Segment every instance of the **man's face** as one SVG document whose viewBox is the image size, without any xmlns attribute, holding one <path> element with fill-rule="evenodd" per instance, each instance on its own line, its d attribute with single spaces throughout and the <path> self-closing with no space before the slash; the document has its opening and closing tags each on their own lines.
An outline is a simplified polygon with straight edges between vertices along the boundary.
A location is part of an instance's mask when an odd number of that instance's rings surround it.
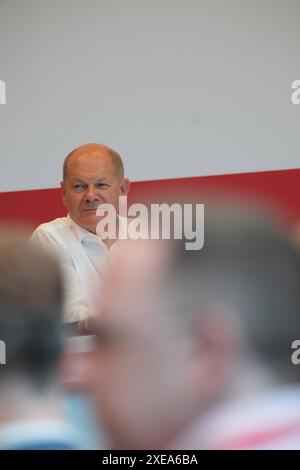
<svg viewBox="0 0 300 470">
<path fill-rule="evenodd" d="M 189 342 L 184 334 L 179 335 L 170 318 L 166 313 L 166 307 L 161 288 L 161 278 L 168 256 L 167 250 L 152 246 L 152 242 L 129 242 L 124 242 L 123 250 L 117 263 L 113 268 L 101 309 L 101 317 L 99 321 L 98 346 L 92 371 L 93 392 L 96 397 L 99 414 L 110 437 L 112 445 L 117 448 L 156 448 L 163 445 L 184 421 L 187 404 L 191 397 L 188 392 L 193 388 L 189 379 L 190 370 L 187 366 L 190 352 Z"/>
<path fill-rule="evenodd" d="M 93 151 L 95 152 L 84 153 L 73 156 L 68 165 L 68 170 L 66 180 L 61 183 L 63 194 L 63 199 L 72 220 L 84 228 L 94 233 L 96 232 L 96 226 L 100 219 L 96 214 L 97 207 L 104 203 L 112 204 L 118 213 L 119 196 L 127 194 L 129 185 L 127 180 L 120 180 L 116 175 L 116 170 L 108 153 L 104 151 Z"/>
</svg>

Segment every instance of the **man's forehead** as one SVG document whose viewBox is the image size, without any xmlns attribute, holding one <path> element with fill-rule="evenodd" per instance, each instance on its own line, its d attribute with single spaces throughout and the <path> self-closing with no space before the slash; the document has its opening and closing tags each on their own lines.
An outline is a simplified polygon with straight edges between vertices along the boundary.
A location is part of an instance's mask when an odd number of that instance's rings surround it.
<svg viewBox="0 0 300 470">
<path fill-rule="evenodd" d="M 109 155 L 91 154 L 84 154 L 77 156 L 73 156 L 68 163 L 68 173 L 71 178 L 80 177 L 83 175 L 89 175 L 98 177 L 102 177 L 106 175 L 110 175 L 114 172 L 114 168 L 113 164 Z"/>
<path fill-rule="evenodd" d="M 101 182 L 106 181 L 108 180 L 108 176 L 104 174 L 102 174 L 98 172 L 93 172 L 92 174 L 88 173 L 90 172 L 78 173 L 75 172 L 70 175 L 70 180 L 76 182 L 82 182 L 87 180 L 88 182 L 89 180 L 94 181 Z"/>
<path fill-rule="evenodd" d="M 80 152 L 73 154 L 69 161 L 69 170 L 73 166 L 79 166 L 83 167 L 96 166 L 102 165 L 103 166 L 112 166 L 112 161 L 111 157 L 107 151 L 100 152 L 95 150 L 95 151 L 84 152 Z"/>
<path fill-rule="evenodd" d="M 132 240 L 130 238 L 119 243 L 116 258 L 115 268 L 118 273 L 124 272 L 124 277 L 126 277 L 129 272 L 138 279 L 145 277 L 147 279 L 151 278 L 156 279 L 156 274 L 163 271 L 170 260 L 170 244 L 167 244 L 160 240 L 142 239 Z"/>
<path fill-rule="evenodd" d="M 117 309 L 124 302 L 133 308 L 138 302 L 147 303 L 151 303 L 160 289 L 164 281 L 169 264 L 169 255 L 166 245 L 159 241 L 143 240 L 126 240 L 119 243 L 118 250 L 115 254 L 108 277 L 107 282 L 106 298 L 111 305 L 115 305 Z M 118 292 L 117 296 L 113 293 Z"/>
</svg>

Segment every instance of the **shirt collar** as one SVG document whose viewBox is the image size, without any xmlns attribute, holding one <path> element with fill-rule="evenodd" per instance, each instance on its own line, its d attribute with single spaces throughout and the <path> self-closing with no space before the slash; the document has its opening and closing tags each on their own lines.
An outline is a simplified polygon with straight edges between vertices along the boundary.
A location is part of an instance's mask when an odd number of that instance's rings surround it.
<svg viewBox="0 0 300 470">
<path fill-rule="evenodd" d="M 102 239 L 97 235 L 87 230 L 72 220 L 69 214 L 67 216 L 67 220 L 72 230 L 76 237 L 79 241 L 81 243 L 84 241 L 95 241 L 104 245 L 104 243 Z"/>
<path fill-rule="evenodd" d="M 84 241 L 89 241 L 103 245 L 103 247 L 107 248 L 101 237 L 91 232 L 90 232 L 72 220 L 69 214 L 67 216 L 67 221 L 69 224 L 71 229 L 81 244 Z M 118 214 L 119 224 L 122 225 L 127 230 L 128 219 L 119 215 Z M 111 246 L 110 250 L 115 249 L 116 244 L 118 241 L 117 239 L 116 242 Z"/>
<path fill-rule="evenodd" d="M 295 422 L 300 423 L 300 385 L 291 385 L 260 393 L 256 395 L 243 398 L 219 405 L 213 411 L 209 412 L 205 415 L 195 419 L 172 444 L 172 449 L 199 449 L 199 445 L 201 449 L 240 448 L 233 445 L 241 437 L 249 435 L 254 431 L 268 430 L 279 427 L 284 427 Z"/>
</svg>

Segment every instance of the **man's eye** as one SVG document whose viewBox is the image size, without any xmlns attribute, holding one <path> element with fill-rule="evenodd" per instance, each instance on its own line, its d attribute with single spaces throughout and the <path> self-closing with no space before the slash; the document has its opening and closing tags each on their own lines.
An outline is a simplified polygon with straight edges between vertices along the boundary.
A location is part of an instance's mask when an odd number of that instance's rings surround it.
<svg viewBox="0 0 300 470">
<path fill-rule="evenodd" d="M 98 188 L 102 188 L 100 189 L 107 188 L 110 186 L 106 183 L 99 183 L 95 186 Z"/>
<path fill-rule="evenodd" d="M 79 190 L 84 188 L 84 185 L 80 184 L 77 184 L 73 186 L 75 188 L 73 189 Z"/>
</svg>

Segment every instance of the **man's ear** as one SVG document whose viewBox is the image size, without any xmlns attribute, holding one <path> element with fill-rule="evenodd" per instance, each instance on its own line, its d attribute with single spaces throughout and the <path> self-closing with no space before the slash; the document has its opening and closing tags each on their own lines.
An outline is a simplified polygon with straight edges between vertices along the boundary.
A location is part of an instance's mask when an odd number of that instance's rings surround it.
<svg viewBox="0 0 300 470">
<path fill-rule="evenodd" d="M 126 178 L 125 177 L 122 181 L 120 186 L 121 190 L 121 195 L 126 196 L 128 195 L 130 187 L 130 181 Z"/>
<path fill-rule="evenodd" d="M 212 306 L 197 319 L 194 323 L 192 335 L 194 346 L 194 355 L 191 368 L 193 385 L 195 389 L 201 390 L 201 396 L 202 400 L 209 401 L 212 397 L 217 396 L 220 390 L 224 389 L 225 385 L 228 381 L 228 377 L 236 361 L 237 342 L 236 333 L 236 322 L 230 313 L 224 314 L 219 311 L 219 306 Z"/>
<path fill-rule="evenodd" d="M 64 206 L 67 207 L 66 200 L 65 189 L 65 185 L 64 181 L 61 181 L 60 185 L 61 189 L 62 198 Z"/>
</svg>

